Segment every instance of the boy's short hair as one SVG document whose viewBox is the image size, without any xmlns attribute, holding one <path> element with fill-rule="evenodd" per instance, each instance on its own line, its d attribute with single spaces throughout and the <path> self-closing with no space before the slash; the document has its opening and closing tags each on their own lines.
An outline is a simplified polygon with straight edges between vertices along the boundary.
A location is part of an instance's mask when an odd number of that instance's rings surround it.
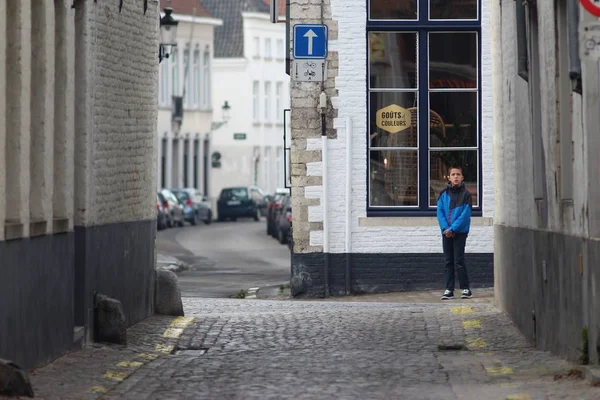
<svg viewBox="0 0 600 400">
<path fill-rule="evenodd" d="M 453 169 L 457 169 L 461 171 L 461 174 L 465 174 L 464 173 L 462 166 L 458 165 L 453 165 L 448 168 L 448 174 L 450 174 L 450 171 Z"/>
</svg>

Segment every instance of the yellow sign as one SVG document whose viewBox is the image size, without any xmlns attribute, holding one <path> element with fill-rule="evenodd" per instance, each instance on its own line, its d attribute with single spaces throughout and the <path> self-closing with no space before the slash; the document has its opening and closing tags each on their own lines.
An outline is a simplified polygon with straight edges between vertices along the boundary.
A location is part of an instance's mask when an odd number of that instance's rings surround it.
<svg viewBox="0 0 600 400">
<path fill-rule="evenodd" d="M 408 129 L 411 125 L 411 113 L 406 109 L 394 104 L 390 105 L 377 111 L 376 118 L 376 124 L 379 128 L 391 133 L 396 133 Z"/>
</svg>

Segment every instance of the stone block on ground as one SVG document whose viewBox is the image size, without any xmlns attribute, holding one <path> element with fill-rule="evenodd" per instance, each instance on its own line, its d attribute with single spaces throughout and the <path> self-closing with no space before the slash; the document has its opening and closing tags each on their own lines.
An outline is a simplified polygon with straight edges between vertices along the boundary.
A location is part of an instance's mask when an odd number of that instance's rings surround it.
<svg viewBox="0 0 600 400">
<path fill-rule="evenodd" d="M 160 315 L 179 316 L 184 316 L 183 306 L 182 302 L 180 289 L 177 276 L 174 272 L 158 268 L 156 276 L 157 276 L 155 306 L 155 313 Z"/>
<path fill-rule="evenodd" d="M 0 359 L 0 395 L 12 397 L 21 396 L 34 397 L 34 393 L 27 373 L 11 361 Z"/>
<path fill-rule="evenodd" d="M 118 344 L 127 344 L 127 340 L 126 321 L 121 302 L 102 294 L 98 294 L 96 298 L 95 317 L 95 341 Z"/>
</svg>

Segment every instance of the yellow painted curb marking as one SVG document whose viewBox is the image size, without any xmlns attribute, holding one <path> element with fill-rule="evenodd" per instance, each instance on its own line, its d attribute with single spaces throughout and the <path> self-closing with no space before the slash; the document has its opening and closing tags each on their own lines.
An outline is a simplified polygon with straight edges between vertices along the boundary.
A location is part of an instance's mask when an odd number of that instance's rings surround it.
<svg viewBox="0 0 600 400">
<path fill-rule="evenodd" d="M 143 364 L 142 362 L 134 361 L 122 361 L 117 364 L 117 366 L 121 367 L 132 368 L 136 368 L 142 366 Z"/>
<path fill-rule="evenodd" d="M 487 342 L 484 340 L 480 338 L 466 338 L 468 347 L 477 348 L 483 348 L 487 347 Z"/>
<path fill-rule="evenodd" d="M 173 351 L 174 347 L 173 345 L 167 345 L 157 344 L 155 348 L 156 351 L 166 354 L 170 354 Z"/>
<path fill-rule="evenodd" d="M 107 371 L 104 376 L 105 378 L 117 381 L 123 381 L 127 375 L 126 374 L 126 373 L 121 372 Z"/>
<path fill-rule="evenodd" d="M 139 356 L 140 357 L 146 360 L 151 361 L 152 361 L 158 358 L 159 356 L 155 354 L 145 353 L 140 353 Z"/>
<path fill-rule="evenodd" d="M 108 391 L 109 390 L 101 386 L 94 386 L 90 388 L 90 392 L 93 393 L 107 393 Z"/>
<path fill-rule="evenodd" d="M 508 375 L 513 373 L 513 372 L 512 368 L 503 366 L 504 367 L 494 367 L 486 368 L 488 375 L 495 375 L 493 376 L 500 375 Z"/>
<path fill-rule="evenodd" d="M 529 395 L 525 394 L 515 394 L 507 396 L 505 400 L 531 400 L 531 398 Z"/>
<path fill-rule="evenodd" d="M 167 338 L 171 338 L 176 339 L 180 337 L 183 332 L 183 329 L 179 328 L 169 328 L 164 332 L 163 337 Z"/>
<path fill-rule="evenodd" d="M 193 317 L 178 317 L 174 319 L 170 325 L 171 327 L 176 328 L 185 328 L 190 324 L 196 319 Z"/>
<path fill-rule="evenodd" d="M 462 315 L 474 313 L 474 311 L 472 307 L 468 306 L 460 306 L 458 307 L 453 307 L 451 311 L 453 314 Z"/>
<path fill-rule="evenodd" d="M 463 322 L 463 328 L 467 329 L 470 328 L 475 329 L 479 329 L 481 328 L 481 324 L 480 320 L 468 320 Z"/>
</svg>

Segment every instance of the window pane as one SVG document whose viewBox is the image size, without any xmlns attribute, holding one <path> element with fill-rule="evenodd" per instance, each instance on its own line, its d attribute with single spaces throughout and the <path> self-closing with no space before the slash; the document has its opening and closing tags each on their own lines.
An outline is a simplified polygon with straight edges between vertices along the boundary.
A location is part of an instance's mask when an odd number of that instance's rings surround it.
<svg viewBox="0 0 600 400">
<path fill-rule="evenodd" d="M 454 33 L 443 32 L 445 33 L 430 33 L 429 36 L 429 72 L 430 88 L 477 88 L 477 36 L 476 32 Z"/>
<path fill-rule="evenodd" d="M 417 0 L 397 0 L 393 1 L 387 0 L 369 0 L 370 10 L 370 19 L 417 19 Z"/>
<path fill-rule="evenodd" d="M 430 19 L 477 19 L 477 0 L 430 0 Z"/>
<path fill-rule="evenodd" d="M 418 158 L 417 151 L 409 150 L 391 150 L 387 151 L 370 151 L 370 206 L 418 206 Z"/>
<path fill-rule="evenodd" d="M 369 37 L 370 88 L 417 88 L 417 33 L 396 33 L 370 32 Z"/>
<path fill-rule="evenodd" d="M 440 192 L 446 188 L 448 183 L 448 168 L 451 166 L 461 166 L 463 170 L 464 182 L 467 189 L 471 193 L 473 207 L 479 206 L 478 195 L 478 159 L 477 150 L 469 150 L 467 151 L 430 151 L 430 206 L 436 206 Z"/>
<path fill-rule="evenodd" d="M 477 147 L 477 92 L 430 92 L 430 147 Z"/>
<path fill-rule="evenodd" d="M 370 92 L 370 139 L 371 147 L 416 147 L 418 143 L 417 97 L 417 92 Z"/>
</svg>

